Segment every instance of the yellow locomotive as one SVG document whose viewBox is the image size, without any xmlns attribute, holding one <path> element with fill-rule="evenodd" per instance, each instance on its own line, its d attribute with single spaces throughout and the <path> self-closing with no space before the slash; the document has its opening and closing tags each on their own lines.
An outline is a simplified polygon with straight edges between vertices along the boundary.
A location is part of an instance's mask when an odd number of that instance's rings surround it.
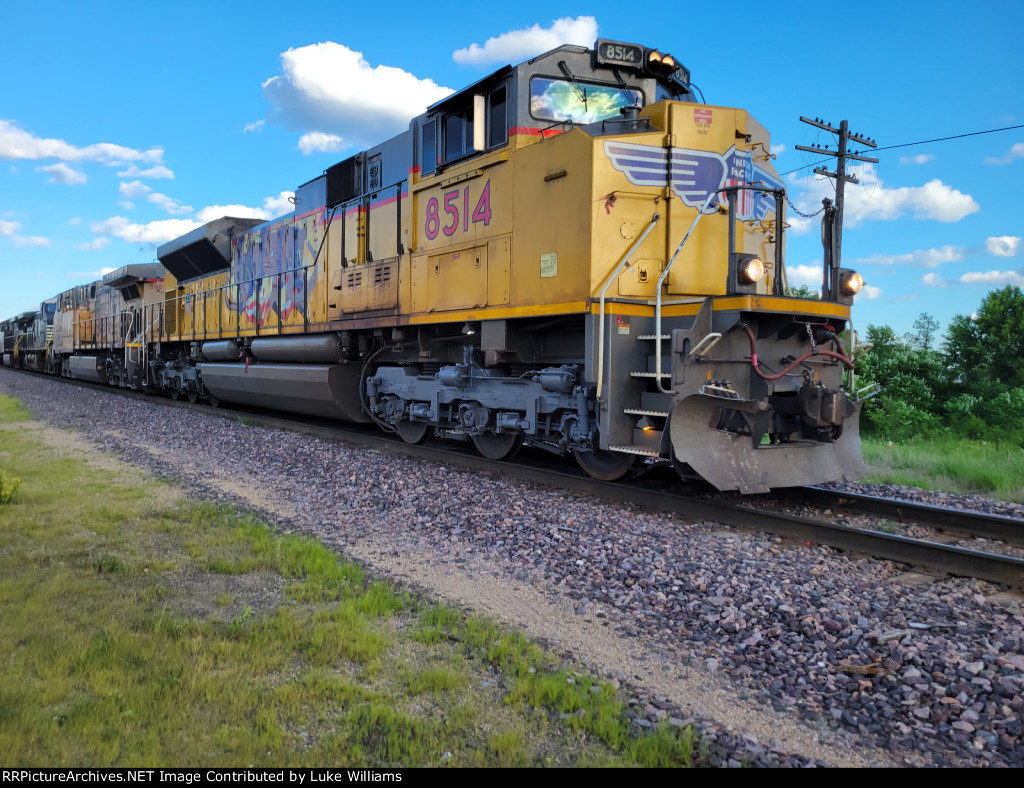
<svg viewBox="0 0 1024 788">
<path fill-rule="evenodd" d="M 687 70 L 665 53 L 622 42 L 599 40 L 592 49 L 566 45 L 514 67 L 506 67 L 426 109 L 402 134 L 342 161 L 296 190 L 294 213 L 270 222 L 222 218 L 158 248 L 165 271 L 162 297 L 133 304 L 131 348 L 111 359 L 76 346 L 71 354 L 90 357 L 57 367 L 73 375 L 106 369 L 110 380 L 185 395 L 369 422 L 416 443 L 436 431 L 468 436 L 484 456 L 504 459 L 524 444 L 574 456 L 589 475 L 617 479 L 650 459 L 672 462 L 684 478 L 700 477 L 718 488 L 750 492 L 857 476 L 862 472 L 858 427 L 859 403 L 843 389 L 845 368 L 852 366 L 838 335 L 847 328 L 858 275 L 825 264 L 821 300 L 789 298 L 784 265 L 785 186 L 772 166 L 768 133 L 744 110 L 696 103 Z"/>
</svg>

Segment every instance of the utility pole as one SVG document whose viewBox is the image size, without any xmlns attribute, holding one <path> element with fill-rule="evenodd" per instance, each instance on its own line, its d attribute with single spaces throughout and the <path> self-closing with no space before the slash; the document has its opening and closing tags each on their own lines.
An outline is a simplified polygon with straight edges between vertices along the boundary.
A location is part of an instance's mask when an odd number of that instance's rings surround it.
<svg viewBox="0 0 1024 788">
<path fill-rule="evenodd" d="M 800 121 L 837 135 L 839 140 L 835 151 L 828 146 L 795 146 L 797 150 L 831 156 L 837 159 L 835 172 L 830 172 L 824 167 L 814 168 L 816 173 L 836 180 L 836 195 L 834 205 L 827 199 L 823 201 L 825 210 L 823 220 L 823 242 L 826 266 L 823 284 L 824 296 L 835 297 L 838 284 L 838 271 L 841 266 L 841 247 L 845 183 L 860 183 L 855 176 L 846 175 L 846 163 L 849 159 L 871 163 L 877 163 L 879 159 L 848 152 L 848 144 L 852 142 L 872 148 L 877 148 L 877 142 L 857 133 L 849 133 L 848 120 L 843 120 L 838 129 L 819 119 L 812 119 L 801 116 Z"/>
</svg>

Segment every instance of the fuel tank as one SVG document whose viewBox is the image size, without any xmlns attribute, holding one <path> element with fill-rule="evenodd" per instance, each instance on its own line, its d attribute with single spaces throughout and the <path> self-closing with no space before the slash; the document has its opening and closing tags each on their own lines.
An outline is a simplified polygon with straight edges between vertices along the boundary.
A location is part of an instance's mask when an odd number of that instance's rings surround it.
<svg viewBox="0 0 1024 788">
<path fill-rule="evenodd" d="M 214 396 L 222 401 L 338 419 L 360 423 L 372 421 L 363 411 L 358 393 L 361 368 L 358 364 L 284 364 L 268 363 L 246 364 L 213 362 L 200 364 L 199 369 L 204 387 Z"/>
</svg>

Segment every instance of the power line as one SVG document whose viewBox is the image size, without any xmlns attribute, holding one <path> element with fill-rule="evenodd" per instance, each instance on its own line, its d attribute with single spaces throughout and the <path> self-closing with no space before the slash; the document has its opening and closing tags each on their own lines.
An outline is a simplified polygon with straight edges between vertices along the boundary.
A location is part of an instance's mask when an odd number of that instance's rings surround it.
<svg viewBox="0 0 1024 788">
<path fill-rule="evenodd" d="M 967 133 L 939 138 L 875 148 L 876 152 L 925 144 L 993 133 L 1019 129 L 1024 128 L 1024 124 L 1021 124 L 1012 126 Z M 781 174 L 783 176 L 823 163 L 829 159 L 821 159 L 821 160 L 807 164 Z"/>
</svg>

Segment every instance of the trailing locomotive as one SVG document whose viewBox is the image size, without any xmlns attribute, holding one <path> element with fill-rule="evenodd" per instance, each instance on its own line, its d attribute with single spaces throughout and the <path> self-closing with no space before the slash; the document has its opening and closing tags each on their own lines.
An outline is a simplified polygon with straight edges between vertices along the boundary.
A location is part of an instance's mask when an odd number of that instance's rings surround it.
<svg viewBox="0 0 1024 788">
<path fill-rule="evenodd" d="M 747 493 L 860 475 L 859 401 L 844 389 L 844 370 L 853 367 L 839 336 L 847 327 L 860 276 L 825 262 L 821 299 L 789 298 L 784 263 L 785 191 L 771 160 L 769 135 L 745 110 L 696 103 L 687 70 L 664 52 L 600 39 L 592 49 L 566 45 L 514 67 L 508 66 L 431 106 L 400 135 L 338 163 L 296 189 L 293 213 L 268 222 L 225 217 L 159 247 L 160 266 L 129 266 L 57 297 L 42 355 L 34 333 L 33 365 L 57 374 L 198 399 L 242 403 L 375 424 L 415 444 L 437 431 L 467 436 L 485 457 L 503 459 L 525 444 L 574 457 L 589 475 L 619 479 L 649 459 L 672 462 L 682 476 Z M 4 329 L 5 363 L 25 359 L 29 346 L 19 340 L 9 357 Z"/>
</svg>

